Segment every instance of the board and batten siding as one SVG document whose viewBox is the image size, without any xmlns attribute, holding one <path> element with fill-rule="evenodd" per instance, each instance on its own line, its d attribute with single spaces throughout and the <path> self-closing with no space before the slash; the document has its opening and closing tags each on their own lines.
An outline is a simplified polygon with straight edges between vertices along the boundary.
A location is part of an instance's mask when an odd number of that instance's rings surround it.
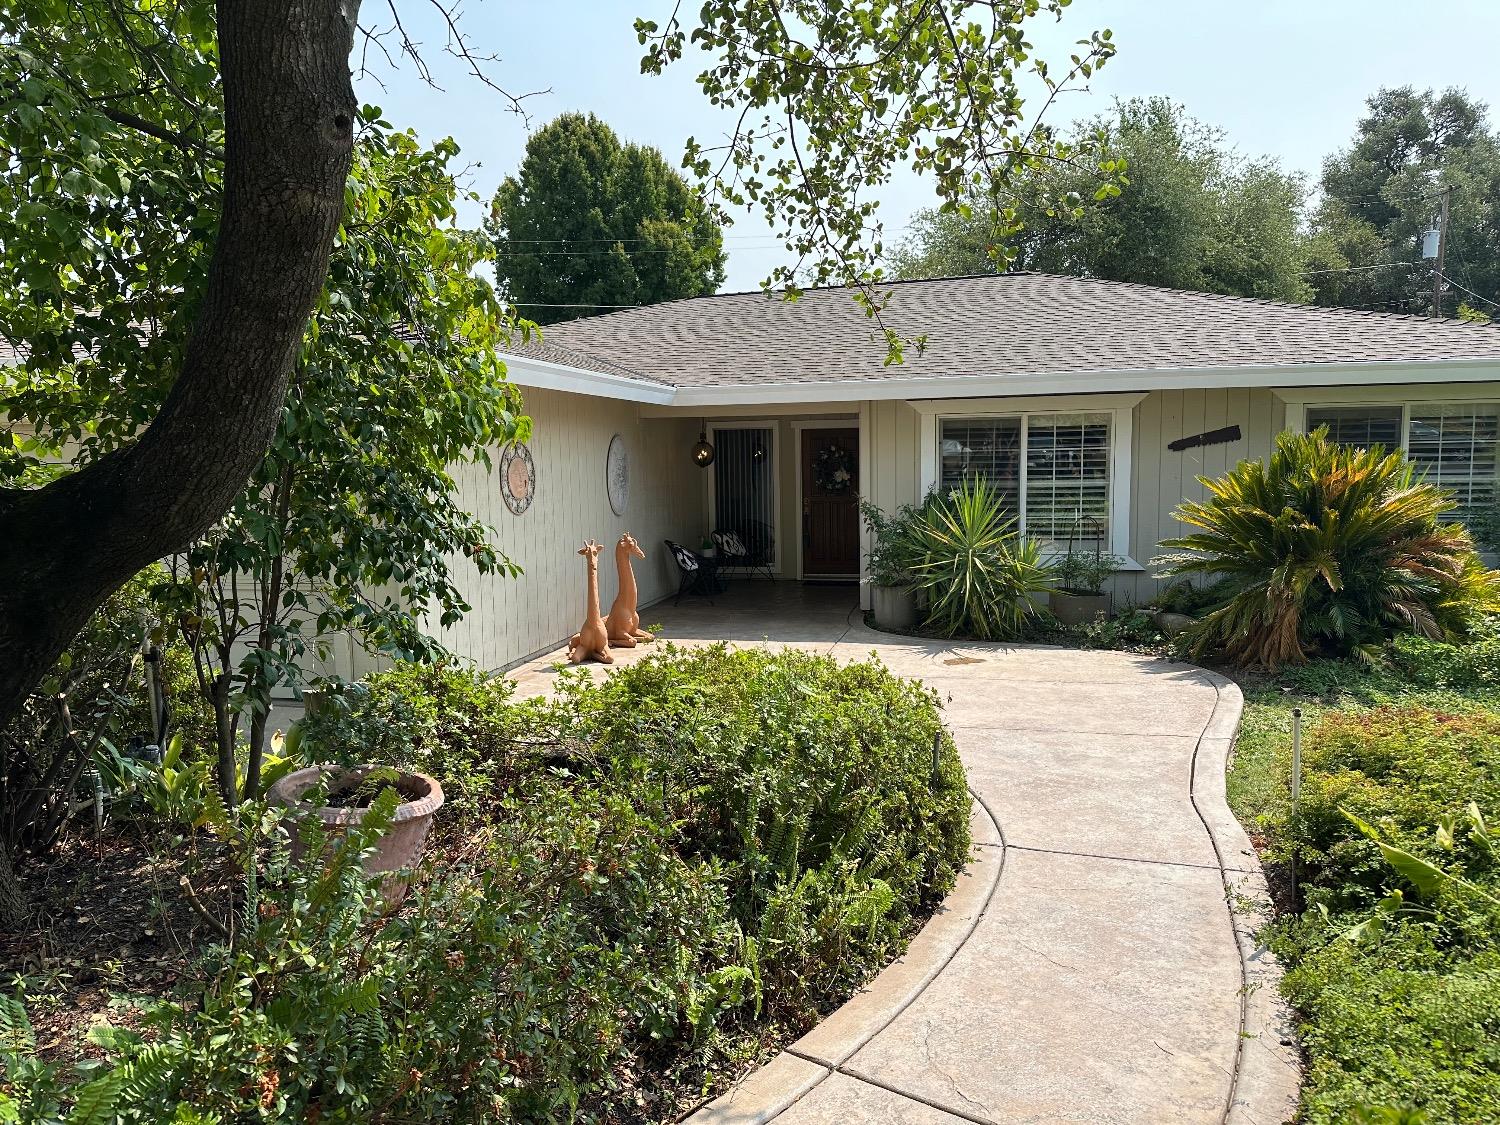
<svg viewBox="0 0 1500 1125">
<path fill-rule="evenodd" d="M 530 446 L 536 469 L 536 490 L 529 510 L 517 517 L 506 505 L 500 489 L 500 450 L 492 451 L 492 470 L 480 464 L 455 466 L 459 505 L 495 530 L 492 545 L 522 568 L 522 576 L 481 575 L 466 556 L 449 561 L 472 610 L 459 623 L 436 634 L 445 646 L 486 670 L 500 670 L 565 642 L 579 627 L 585 615 L 585 566 L 577 551 L 586 538 L 605 544 L 599 560 L 599 597 L 606 615 L 618 588 L 613 547 L 623 531 L 635 536 L 646 555 L 633 566 L 642 606 L 676 591 L 679 577 L 662 541 L 668 538 L 696 546 L 704 531 L 706 493 L 703 474 L 692 465 L 688 455 L 697 435 L 696 418 L 642 418 L 635 403 L 549 390 L 524 390 L 524 411 L 534 422 Z M 628 452 L 630 487 L 625 514 L 616 517 L 609 504 L 604 473 L 608 445 L 614 433 L 623 434 Z"/>
</svg>

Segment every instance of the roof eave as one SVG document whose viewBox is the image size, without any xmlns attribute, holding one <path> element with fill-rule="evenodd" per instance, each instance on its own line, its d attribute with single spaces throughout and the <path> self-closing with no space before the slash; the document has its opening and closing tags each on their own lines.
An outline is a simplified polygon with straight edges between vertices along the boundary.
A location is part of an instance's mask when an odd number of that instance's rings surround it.
<svg viewBox="0 0 1500 1125">
<path fill-rule="evenodd" d="M 946 376 L 910 376 L 895 372 L 874 377 L 698 386 L 670 385 L 584 369 L 522 356 L 503 355 L 512 379 L 520 385 L 672 407 L 692 408 L 780 403 L 972 398 L 1205 388 L 1373 385 L 1500 381 L 1500 358 L 1382 361 L 1065 371 L 1021 375 L 989 374 Z"/>
</svg>

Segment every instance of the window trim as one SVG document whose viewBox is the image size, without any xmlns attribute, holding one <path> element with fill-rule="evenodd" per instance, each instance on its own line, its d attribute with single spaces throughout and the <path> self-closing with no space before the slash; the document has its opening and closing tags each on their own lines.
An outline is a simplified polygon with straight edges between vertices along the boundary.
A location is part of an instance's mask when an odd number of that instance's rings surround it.
<svg viewBox="0 0 1500 1125">
<path fill-rule="evenodd" d="M 1110 418 L 1110 465 L 1107 483 L 1109 502 L 1109 552 L 1123 559 L 1122 572 L 1142 572 L 1146 569 L 1131 556 L 1131 501 L 1134 485 L 1132 470 L 1134 407 L 1148 396 L 1145 392 L 1127 394 L 1050 396 L 965 400 L 916 400 L 909 403 L 921 416 L 920 498 L 941 482 L 941 423 L 945 420 L 971 421 L 992 418 L 1022 418 L 1023 442 L 1031 416 L 1086 413 L 1108 414 Z"/>
</svg>

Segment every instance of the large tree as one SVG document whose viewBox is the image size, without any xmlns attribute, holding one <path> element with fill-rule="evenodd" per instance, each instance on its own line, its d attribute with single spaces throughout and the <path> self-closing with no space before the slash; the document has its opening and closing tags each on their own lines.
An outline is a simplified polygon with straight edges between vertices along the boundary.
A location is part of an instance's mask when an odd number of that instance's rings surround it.
<svg viewBox="0 0 1500 1125">
<path fill-rule="evenodd" d="M 725 278 L 722 230 L 699 195 L 654 147 L 622 143 L 613 130 L 596 116 L 571 113 L 556 118 L 530 137 L 518 174 L 505 178 L 495 195 L 489 229 L 494 240 L 496 272 L 506 295 L 528 319 L 544 324 L 617 308 L 714 293 Z"/>
<path fill-rule="evenodd" d="M 1440 210 L 1439 191 L 1451 189 L 1442 314 L 1455 315 L 1461 302 L 1491 311 L 1500 296 L 1500 138 L 1487 126 L 1485 106 L 1456 88 L 1439 93 L 1402 87 L 1380 90 L 1369 99 L 1350 146 L 1325 160 L 1321 181 L 1322 196 L 1313 217 L 1307 255 L 1308 276 L 1320 304 L 1417 313 L 1433 312 L 1433 263 L 1422 258 L 1421 235 L 1433 225 Z"/>
<path fill-rule="evenodd" d="M 123 0 L 14 0 L 0 12 L 0 312 L 35 370 L 58 358 L 113 349 L 132 379 L 155 380 L 161 404 L 130 439 L 41 487 L 0 490 L 0 724 L 8 721 L 93 610 L 133 573 L 201 537 L 227 510 L 261 461 L 277 427 L 307 319 L 323 288 L 350 169 L 356 113 L 348 62 L 360 15 L 355 0 L 186 0 L 148 5 Z M 1076 160 L 1080 154 L 1035 121 L 1023 125 L 1017 82 L 1029 71 L 1054 90 L 1090 73 L 1114 52 L 1107 31 L 1083 42 L 1067 70 L 1054 76 L 1032 52 L 1023 25 L 1041 10 L 1060 15 L 1066 0 L 1005 5 L 939 0 L 707 0 L 692 23 L 637 21 L 647 72 L 673 65 L 691 46 L 705 55 L 698 85 L 739 123 L 723 147 L 688 142 L 688 165 L 709 182 L 711 207 L 748 206 L 769 217 L 810 268 L 776 270 L 774 281 L 839 278 L 866 284 L 859 293 L 872 318 L 879 315 L 880 295 L 867 286 L 881 251 L 873 195 L 902 162 L 935 177 L 942 197 L 955 203 L 977 184 L 999 184 L 1047 160 Z M 165 269 L 178 285 L 165 307 L 130 310 L 128 296 L 151 269 Z M 199 191 L 206 164 L 221 163 L 222 194 Z M 142 181 L 124 173 L 136 160 L 153 171 Z M 902 340 L 886 331 L 886 345 L 897 359 Z"/>
<path fill-rule="evenodd" d="M 1010 205 L 1015 231 L 1004 226 L 1007 216 L 978 196 L 967 211 L 928 210 L 915 215 L 912 233 L 897 254 L 898 269 L 905 277 L 946 276 L 1019 268 L 1220 293 L 1297 300 L 1308 294 L 1301 280 L 1297 224 L 1302 198 L 1301 183 L 1267 158 L 1247 159 L 1228 146 L 1223 133 L 1190 117 L 1182 106 L 1162 97 L 1119 102 L 1111 115 L 1082 122 L 1074 129 L 1080 143 L 1094 137 L 1116 162 L 1123 162 L 1127 182 L 1081 213 L 1059 205 L 1059 201 L 1095 196 L 1108 181 L 1104 172 L 1075 165 L 1045 166 L 1009 184 L 1001 201 Z"/>
</svg>

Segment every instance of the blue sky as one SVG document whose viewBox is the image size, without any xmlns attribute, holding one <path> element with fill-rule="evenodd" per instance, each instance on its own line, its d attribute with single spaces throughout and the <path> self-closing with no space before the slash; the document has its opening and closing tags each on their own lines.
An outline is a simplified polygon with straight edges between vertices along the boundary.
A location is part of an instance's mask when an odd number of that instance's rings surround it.
<svg viewBox="0 0 1500 1125">
<path fill-rule="evenodd" d="M 1112 98 L 1164 94 L 1184 103 L 1193 115 L 1226 131 L 1233 144 L 1248 154 L 1268 154 L 1315 179 L 1323 155 L 1347 143 L 1367 96 L 1382 85 L 1459 86 L 1494 107 L 1500 107 L 1500 72 L 1493 55 L 1500 38 L 1500 1 L 1449 0 L 1431 14 L 1405 0 L 1075 0 L 1060 23 L 1037 19 L 1031 36 L 1041 56 L 1063 62 L 1072 42 L 1101 27 L 1112 28 L 1120 53 L 1097 75 L 1088 92 L 1069 95 L 1048 116 L 1059 124 L 1107 109 Z M 721 138 L 731 125 L 696 91 L 692 53 L 661 78 L 642 77 L 632 23 L 637 14 L 665 21 L 673 0 L 470 0 L 463 22 L 476 47 L 499 54 L 489 73 L 511 92 L 551 90 L 526 102 L 537 124 L 570 109 L 597 113 L 627 139 L 657 145 L 676 165 L 687 137 Z M 457 139 L 470 166 L 468 183 L 485 197 L 519 164 L 527 136 L 526 126 L 495 95 L 442 55 L 443 32 L 420 4 L 401 6 L 443 89 L 424 87 L 408 64 L 393 72 L 378 68 L 385 90 L 368 78 L 358 85 L 362 97 L 383 107 L 389 120 L 430 140 L 449 135 Z M 728 231 L 729 273 L 726 290 L 753 288 L 785 255 L 763 224 L 747 215 Z M 898 177 L 881 196 L 888 241 L 901 230 L 913 210 L 933 203 L 930 185 L 907 173 Z M 366 3 L 365 15 L 376 16 L 376 4 Z"/>
</svg>

